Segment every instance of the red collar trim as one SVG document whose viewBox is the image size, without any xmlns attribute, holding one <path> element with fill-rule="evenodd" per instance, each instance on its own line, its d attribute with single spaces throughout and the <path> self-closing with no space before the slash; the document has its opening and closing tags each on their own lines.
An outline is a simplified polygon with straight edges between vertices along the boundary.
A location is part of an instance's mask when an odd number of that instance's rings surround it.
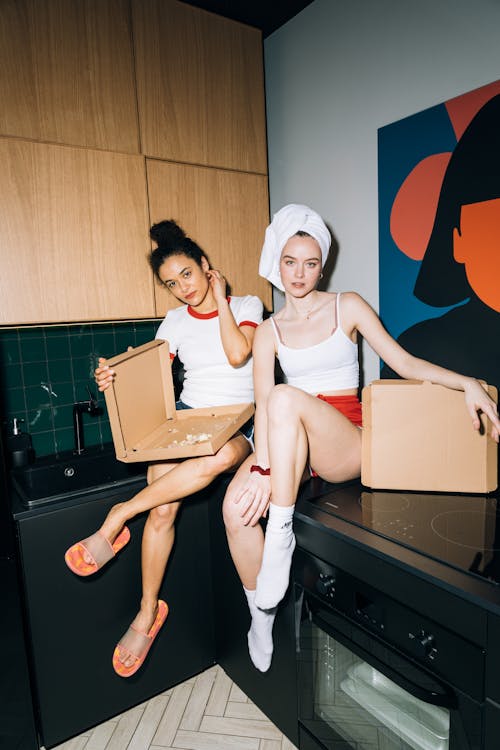
<svg viewBox="0 0 500 750">
<path fill-rule="evenodd" d="M 195 318 L 205 320 L 214 318 L 218 316 L 218 310 L 213 311 L 208 313 L 199 313 L 195 309 L 188 305 L 187 310 L 188 314 Z M 231 300 L 230 296 L 226 298 L 229 305 Z"/>
</svg>

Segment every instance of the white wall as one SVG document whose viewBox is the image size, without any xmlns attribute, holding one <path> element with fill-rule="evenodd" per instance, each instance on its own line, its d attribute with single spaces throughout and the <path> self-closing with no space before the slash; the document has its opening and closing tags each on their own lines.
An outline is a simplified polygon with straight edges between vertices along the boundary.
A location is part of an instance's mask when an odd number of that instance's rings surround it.
<svg viewBox="0 0 500 750">
<path fill-rule="evenodd" d="M 334 231 L 339 247 L 339 254 L 330 289 L 356 290 L 378 310 L 377 128 L 500 78 L 500 2 L 496 0 L 342 0 L 316 0 L 265 41 L 265 58 L 271 212 L 290 202 L 306 203 L 319 211 Z M 366 345 L 364 349 L 365 383 L 378 377 L 378 359 Z"/>
</svg>

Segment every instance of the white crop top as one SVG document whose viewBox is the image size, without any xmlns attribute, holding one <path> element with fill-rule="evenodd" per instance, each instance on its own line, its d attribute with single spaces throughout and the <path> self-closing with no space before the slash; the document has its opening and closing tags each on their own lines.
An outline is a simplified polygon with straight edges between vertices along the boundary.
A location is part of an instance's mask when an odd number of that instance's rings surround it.
<svg viewBox="0 0 500 750">
<path fill-rule="evenodd" d="M 358 347 L 344 332 L 341 325 L 340 308 L 340 292 L 336 300 L 336 327 L 333 333 L 326 339 L 317 344 L 307 347 L 298 349 L 289 347 L 282 343 L 277 325 L 272 317 L 270 318 L 277 341 L 277 355 L 287 383 L 308 393 L 315 394 L 334 391 L 351 389 L 359 387 L 359 374 Z"/>
</svg>

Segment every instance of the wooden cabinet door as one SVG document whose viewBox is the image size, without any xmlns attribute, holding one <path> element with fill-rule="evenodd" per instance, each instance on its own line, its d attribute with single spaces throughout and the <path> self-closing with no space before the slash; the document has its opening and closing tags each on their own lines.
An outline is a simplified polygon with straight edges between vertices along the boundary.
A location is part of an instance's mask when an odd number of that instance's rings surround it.
<svg viewBox="0 0 500 750">
<path fill-rule="evenodd" d="M 260 173 L 267 173 L 262 47 L 261 31 L 173 0 L 132 0 L 137 84 L 142 150 L 147 155 L 175 161 L 229 168 Z"/>
<path fill-rule="evenodd" d="M 222 270 L 231 286 L 231 292 L 235 295 L 255 294 L 260 297 L 269 310 L 272 306 L 272 293 L 270 284 L 258 275 L 258 265 L 266 227 L 269 221 L 267 176 L 170 163 L 147 159 L 148 190 L 152 223 L 165 219 L 175 219 L 208 255 L 212 267 Z M 168 309 L 177 305 L 174 297 L 163 287 L 156 283 L 155 287 L 157 315 L 164 315 Z"/>
<path fill-rule="evenodd" d="M 154 317 L 153 279 L 147 262 L 149 222 L 146 195 L 144 157 L 4 139 L 0 139 L 0 235 L 2 239 L 2 272 L 0 276 L 0 322 L 6 324 L 38 323 Z"/>
<path fill-rule="evenodd" d="M 0 4 L 0 116 L 0 133 L 42 141 L 135 153 L 139 153 L 139 143 L 130 18 L 128 0 L 3 0 Z"/>
</svg>

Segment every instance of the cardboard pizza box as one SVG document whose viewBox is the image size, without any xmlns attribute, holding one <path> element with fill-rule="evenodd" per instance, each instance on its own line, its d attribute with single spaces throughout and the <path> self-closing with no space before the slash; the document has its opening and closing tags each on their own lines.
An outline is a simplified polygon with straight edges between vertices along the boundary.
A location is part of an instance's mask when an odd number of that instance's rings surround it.
<svg viewBox="0 0 500 750">
<path fill-rule="evenodd" d="M 104 391 L 117 460 L 125 462 L 166 460 L 215 454 L 254 413 L 254 405 L 250 403 L 176 411 L 169 347 L 166 341 L 155 340 L 107 360 L 107 364 L 115 371 L 116 375 L 112 385 Z"/>
<path fill-rule="evenodd" d="M 362 434 L 362 482 L 365 486 L 378 489 L 411 490 L 438 492 L 486 493 L 496 490 L 497 484 L 498 446 L 491 436 L 491 424 L 485 415 L 481 415 L 482 428 L 480 432 L 474 430 L 466 407 L 463 393 L 438 385 L 416 380 L 377 380 L 362 390 L 363 429 Z M 498 391 L 492 386 L 487 386 L 488 394 L 496 401 Z"/>
</svg>

